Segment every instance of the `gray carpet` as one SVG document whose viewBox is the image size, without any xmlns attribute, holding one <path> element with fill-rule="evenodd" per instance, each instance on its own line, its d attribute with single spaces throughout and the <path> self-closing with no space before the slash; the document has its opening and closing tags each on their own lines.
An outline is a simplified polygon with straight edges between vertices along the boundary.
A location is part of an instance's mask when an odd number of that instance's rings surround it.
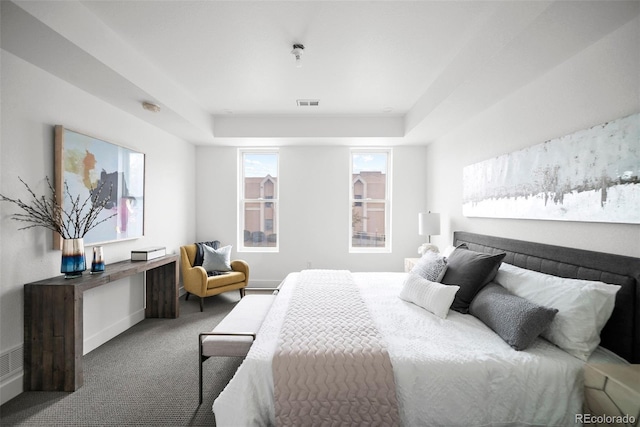
<svg viewBox="0 0 640 427">
<path fill-rule="evenodd" d="M 146 319 L 83 357 L 84 385 L 75 392 L 25 392 L 0 407 L 0 425 L 10 426 L 214 426 L 215 422 L 211 407 L 214 400 L 231 378 L 242 361 L 242 358 L 212 358 L 204 363 L 204 402 L 198 407 L 198 333 L 211 330 L 233 307 L 239 298 L 239 292 L 234 291 L 205 299 L 204 312 L 199 312 L 199 298 L 193 296 L 186 302 L 183 295 L 180 299 L 180 317 L 176 319 Z"/>
</svg>

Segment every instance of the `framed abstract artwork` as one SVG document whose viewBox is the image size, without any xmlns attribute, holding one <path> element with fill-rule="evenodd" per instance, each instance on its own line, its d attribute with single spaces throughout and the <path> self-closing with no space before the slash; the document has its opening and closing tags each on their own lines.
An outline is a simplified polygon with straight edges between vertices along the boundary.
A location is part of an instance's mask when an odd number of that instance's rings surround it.
<svg viewBox="0 0 640 427">
<path fill-rule="evenodd" d="M 97 220 L 102 222 L 84 236 L 84 245 L 92 245 L 142 237 L 144 233 L 144 205 L 145 159 L 144 154 L 97 138 L 73 131 L 58 125 L 55 129 L 55 187 L 57 200 L 65 210 L 73 203 L 72 197 L 82 201 L 87 200 L 104 202 L 105 208 L 101 211 Z M 61 248 L 61 238 L 57 233 L 54 242 L 54 248 Z M 83 212 L 90 210 L 88 206 L 83 206 Z"/>
<path fill-rule="evenodd" d="M 488 160 L 467 166 L 463 170 L 463 215 L 471 217 L 514 218 L 640 224 L 640 114 L 634 114 Z"/>
</svg>

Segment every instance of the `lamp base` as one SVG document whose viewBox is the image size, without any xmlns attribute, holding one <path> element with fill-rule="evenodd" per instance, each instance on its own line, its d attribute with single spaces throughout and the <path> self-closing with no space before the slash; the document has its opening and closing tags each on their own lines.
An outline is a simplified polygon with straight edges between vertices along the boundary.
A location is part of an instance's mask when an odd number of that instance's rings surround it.
<svg viewBox="0 0 640 427">
<path fill-rule="evenodd" d="M 430 252 L 438 253 L 440 252 L 438 246 L 434 244 L 429 243 L 425 243 L 418 248 L 418 252 L 420 255 L 424 255 L 425 253 Z"/>
</svg>

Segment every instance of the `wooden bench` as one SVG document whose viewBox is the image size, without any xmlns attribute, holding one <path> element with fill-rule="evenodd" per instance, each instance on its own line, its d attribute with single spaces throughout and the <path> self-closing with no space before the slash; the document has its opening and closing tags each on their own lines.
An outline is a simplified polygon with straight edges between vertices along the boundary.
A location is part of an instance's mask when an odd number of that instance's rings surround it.
<svg viewBox="0 0 640 427">
<path fill-rule="evenodd" d="M 259 329 L 277 294 L 277 290 L 272 294 L 265 294 L 245 295 L 211 332 L 199 333 L 199 405 L 203 400 L 203 362 L 210 357 L 218 357 L 222 356 L 233 357 L 242 357 L 246 356 L 256 336 Z"/>
</svg>

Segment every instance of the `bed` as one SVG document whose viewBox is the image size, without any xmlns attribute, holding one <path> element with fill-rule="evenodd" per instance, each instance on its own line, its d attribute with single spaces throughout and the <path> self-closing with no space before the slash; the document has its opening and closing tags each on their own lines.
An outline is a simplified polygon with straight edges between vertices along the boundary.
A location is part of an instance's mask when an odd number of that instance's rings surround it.
<svg viewBox="0 0 640 427">
<path fill-rule="evenodd" d="M 379 424 L 424 425 L 566 425 L 575 423 L 575 414 L 582 412 L 584 361 L 571 355 L 543 338 L 536 338 L 525 351 L 516 351 L 475 316 L 451 310 L 445 319 L 425 313 L 422 308 L 397 298 L 407 277 L 406 273 L 363 273 L 350 273 L 375 326 L 385 343 L 392 367 L 396 390 L 399 419 Z M 465 244 L 469 250 L 490 255 L 504 253 L 503 264 L 564 278 L 597 281 L 619 286 L 611 314 L 600 335 L 600 345 L 591 357 L 603 361 L 640 363 L 640 259 L 462 232 L 454 232 L 454 246 Z M 292 301 L 296 301 L 296 287 L 312 273 L 296 272 L 287 277 L 249 353 L 228 385 L 214 402 L 213 408 L 218 426 L 233 425 L 276 425 L 278 397 L 274 384 L 282 384 L 273 374 L 279 349 L 279 336 Z"/>
</svg>

